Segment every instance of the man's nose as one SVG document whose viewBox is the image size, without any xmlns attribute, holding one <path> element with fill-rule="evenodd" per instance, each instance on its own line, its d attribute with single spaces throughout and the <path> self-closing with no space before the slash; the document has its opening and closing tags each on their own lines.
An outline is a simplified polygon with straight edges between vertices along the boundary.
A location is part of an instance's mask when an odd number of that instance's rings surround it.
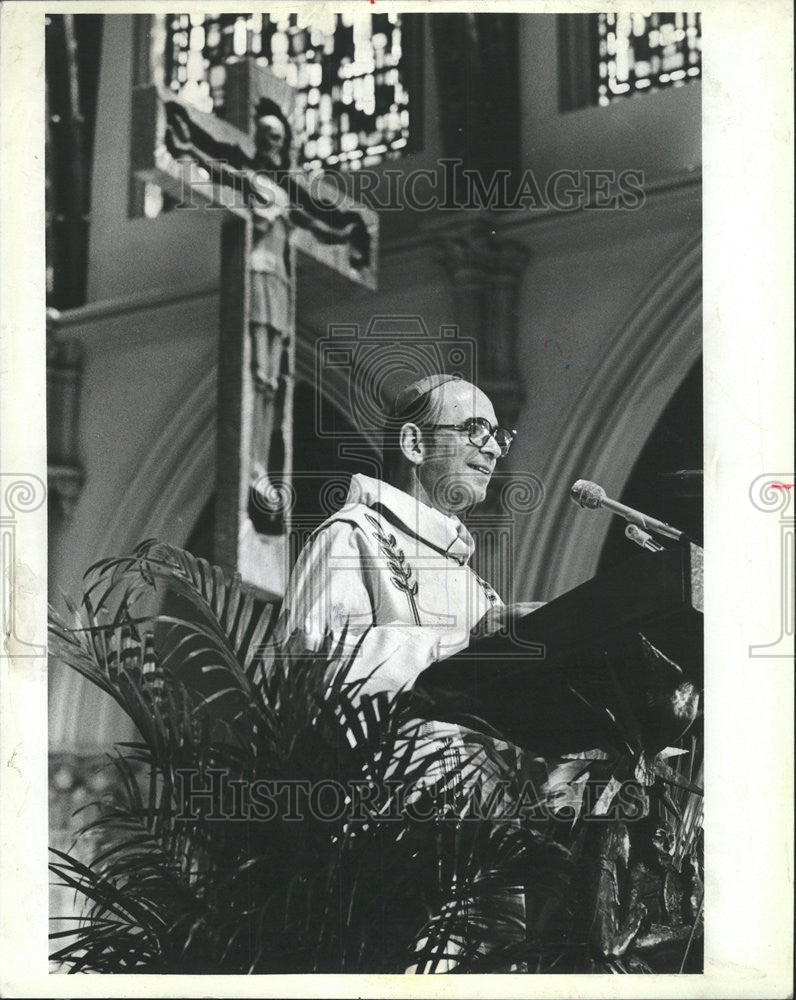
<svg viewBox="0 0 796 1000">
<path fill-rule="evenodd" d="M 480 450 L 485 453 L 492 456 L 496 459 L 500 456 L 501 450 L 494 436 L 490 435 L 481 447 Z"/>
</svg>

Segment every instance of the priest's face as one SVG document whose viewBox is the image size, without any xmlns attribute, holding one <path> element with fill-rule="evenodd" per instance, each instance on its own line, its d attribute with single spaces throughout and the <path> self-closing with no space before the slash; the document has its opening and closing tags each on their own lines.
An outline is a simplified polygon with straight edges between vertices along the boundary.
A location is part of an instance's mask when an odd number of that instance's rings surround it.
<svg viewBox="0 0 796 1000">
<path fill-rule="evenodd" d="M 493 428 L 498 422 L 490 399 L 476 386 L 464 381 L 447 382 L 434 391 L 438 396 L 439 407 L 435 416 L 423 429 L 423 455 L 417 471 L 418 479 L 431 505 L 446 514 L 456 513 L 483 501 L 501 449 L 492 435 L 479 447 L 471 442 L 467 430 L 442 425 L 462 425 L 471 418 L 484 418 Z"/>
</svg>

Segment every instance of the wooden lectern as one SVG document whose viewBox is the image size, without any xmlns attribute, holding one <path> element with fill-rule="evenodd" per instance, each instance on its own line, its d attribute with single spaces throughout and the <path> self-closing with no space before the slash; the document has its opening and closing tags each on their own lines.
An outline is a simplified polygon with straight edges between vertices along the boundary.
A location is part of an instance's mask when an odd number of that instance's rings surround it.
<svg viewBox="0 0 796 1000">
<path fill-rule="evenodd" d="M 530 614 L 511 621 L 500 633 L 473 641 L 467 649 L 426 669 L 414 686 L 426 703 L 426 715 L 494 733 L 540 755 L 578 752 L 593 748 L 657 752 L 680 737 L 696 719 L 703 672 L 703 552 L 697 545 L 689 544 L 654 552 L 645 552 L 581 585 Z"/>
</svg>

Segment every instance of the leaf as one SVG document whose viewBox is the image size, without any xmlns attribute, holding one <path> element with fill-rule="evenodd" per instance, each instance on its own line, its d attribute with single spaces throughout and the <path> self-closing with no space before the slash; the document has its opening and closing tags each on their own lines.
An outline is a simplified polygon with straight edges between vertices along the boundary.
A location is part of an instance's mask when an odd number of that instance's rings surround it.
<svg viewBox="0 0 796 1000">
<path fill-rule="evenodd" d="M 113 798 L 95 805 L 73 852 L 55 852 L 51 872 L 86 903 L 82 918 L 53 926 L 54 958 L 70 972 L 165 973 L 402 972 L 415 961 L 431 969 L 455 962 L 457 971 L 505 969 L 522 947 L 507 941 L 522 925 L 507 902 L 507 891 L 527 876 L 539 930 L 538 963 L 561 971 L 563 948 L 550 945 L 557 916 L 568 911 L 572 862 L 569 848 L 539 833 L 480 816 L 466 794 L 452 795 L 458 776 L 445 769 L 445 750 L 425 733 L 414 694 L 361 694 L 369 678 L 347 679 L 367 633 L 330 638 L 316 657 L 276 657 L 273 607 L 260 609 L 250 589 L 188 553 L 149 539 L 129 555 L 96 563 L 87 576 L 81 604 L 67 604 L 67 620 L 50 613 L 51 653 L 116 700 L 138 729 L 136 738 L 118 746 L 111 764 L 118 779 Z M 376 793 L 358 818 L 316 816 L 306 807 L 303 821 L 288 821 L 283 789 L 336 781 L 351 799 L 350 781 Z M 407 788 L 442 803 L 430 822 L 420 822 L 407 812 Z M 460 750 L 462 775 L 494 765 L 483 744 Z M 267 819 L 248 808 L 258 781 L 264 803 L 270 788 L 277 799 L 274 815 Z M 403 552 L 395 552 L 396 578 L 414 595 L 418 590 Z M 181 597 L 181 616 L 164 614 L 160 603 L 167 592 Z M 700 812 L 678 805 L 691 833 L 698 828 Z M 248 791 L 236 819 L 230 807 L 235 786 Z M 212 773 L 225 776 L 215 810 Z"/>
</svg>

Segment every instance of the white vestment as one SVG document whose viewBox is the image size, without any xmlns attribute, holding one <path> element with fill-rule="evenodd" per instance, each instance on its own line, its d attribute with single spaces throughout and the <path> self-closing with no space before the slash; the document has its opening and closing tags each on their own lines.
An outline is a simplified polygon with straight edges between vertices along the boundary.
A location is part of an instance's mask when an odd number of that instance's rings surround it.
<svg viewBox="0 0 796 1000">
<path fill-rule="evenodd" d="M 293 571 L 284 600 L 280 625 L 286 651 L 297 654 L 317 651 L 329 636 L 336 642 L 345 634 L 348 648 L 362 640 L 349 679 L 368 678 L 362 693 L 408 689 L 427 666 L 468 646 L 470 631 L 491 607 L 503 604 L 493 588 L 468 566 L 474 547 L 472 537 L 457 516 L 448 516 L 384 482 L 362 475 L 353 475 L 346 504 L 319 527 L 302 552 Z"/>
<path fill-rule="evenodd" d="M 290 656 L 312 653 L 342 641 L 350 651 L 359 646 L 347 679 L 365 679 L 362 694 L 409 689 L 427 666 L 468 646 L 471 630 L 490 608 L 503 605 L 495 590 L 468 566 L 474 547 L 473 538 L 457 516 L 448 516 L 384 482 L 361 475 L 353 475 L 346 504 L 317 529 L 299 557 L 288 584 L 279 625 L 283 647 Z M 435 721 L 423 725 L 430 752 L 443 748 L 442 766 L 431 767 L 427 777 L 453 776 L 453 787 L 467 791 L 476 782 L 487 795 L 496 776 L 484 746 L 502 750 L 507 744 L 483 738 L 459 726 Z M 522 918 L 525 906 L 520 889 L 507 892 L 504 905 Z M 449 957 L 439 968 L 440 972 L 455 968 L 455 943 L 448 942 Z"/>
</svg>

